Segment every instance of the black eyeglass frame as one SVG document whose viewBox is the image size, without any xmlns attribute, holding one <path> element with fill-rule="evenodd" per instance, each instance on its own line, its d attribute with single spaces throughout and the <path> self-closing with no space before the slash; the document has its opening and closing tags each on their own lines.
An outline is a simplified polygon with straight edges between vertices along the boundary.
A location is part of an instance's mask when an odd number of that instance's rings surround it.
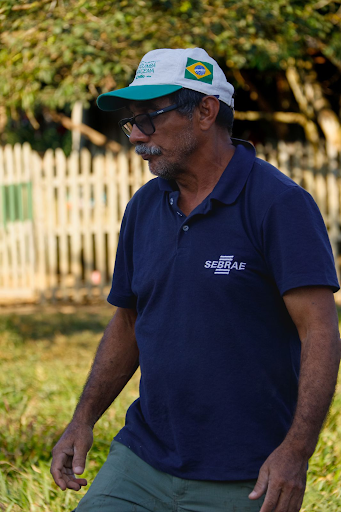
<svg viewBox="0 0 341 512">
<path fill-rule="evenodd" d="M 176 109 L 182 105 L 174 104 L 169 106 L 150 113 L 139 114 L 130 118 L 126 118 L 119 121 L 119 125 L 125 135 L 129 138 L 132 133 L 125 130 L 124 126 L 129 123 L 132 125 L 136 124 L 139 130 L 144 134 L 148 136 L 152 135 L 156 129 L 152 120 L 154 118 L 162 114 Z M 147 117 L 150 123 L 152 131 L 147 133 L 146 132 L 145 127 L 144 129 L 139 125 L 138 118 L 142 117 Z"/>
</svg>

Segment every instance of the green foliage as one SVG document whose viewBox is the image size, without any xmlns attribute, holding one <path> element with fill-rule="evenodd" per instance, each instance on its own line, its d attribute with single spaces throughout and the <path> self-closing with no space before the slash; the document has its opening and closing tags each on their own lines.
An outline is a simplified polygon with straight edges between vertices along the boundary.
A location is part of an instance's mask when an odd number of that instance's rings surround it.
<svg viewBox="0 0 341 512">
<path fill-rule="evenodd" d="M 125 85 L 131 81 L 138 62 L 144 53 L 155 48 L 168 47 L 176 48 L 201 46 L 218 59 L 221 65 L 231 70 L 236 69 L 279 70 L 294 62 L 304 68 L 312 68 L 314 53 L 319 52 L 340 67 L 341 57 L 339 0 L 328 2 L 275 0 L 270 2 L 263 0 L 148 0 L 108 2 L 103 0 L 36 0 L 27 5 L 26 0 L 3 0 L 0 12 L 1 33 L 0 38 L 0 102 L 10 108 L 20 108 L 31 112 L 38 104 L 57 109 L 81 99 L 86 105 L 101 92 Z"/>
<path fill-rule="evenodd" d="M 111 308 L 105 305 L 95 314 L 83 309 L 74 315 L 53 312 L 52 307 L 48 312 L 22 316 L 14 315 L 0 316 L 0 357 L 3 365 L 0 375 L 0 510 L 16 512 L 23 511 L 52 511 L 72 510 L 80 498 L 80 494 L 70 492 L 62 493 L 52 481 L 49 469 L 52 448 L 70 419 L 88 372 L 98 342 L 111 316 Z M 123 424 L 127 407 L 136 397 L 138 390 L 138 375 L 136 375 L 115 403 L 99 422 L 95 430 L 95 439 L 86 471 L 87 477 L 91 482 L 106 458 L 112 438 Z"/>
<path fill-rule="evenodd" d="M 66 313 L 57 312 L 52 307 L 29 314 L 9 314 L 0 316 L 0 356 L 2 363 L 0 377 L 0 509 L 6 512 L 70 511 L 76 506 L 84 491 L 77 493 L 69 491 L 62 493 L 53 483 L 49 470 L 51 449 L 70 419 L 90 367 L 94 352 L 101 335 L 111 316 L 112 311 L 107 305 L 96 308 L 84 308 Z M 310 462 L 307 491 L 302 512 L 339 512 L 341 505 L 341 492 L 339 487 L 341 447 L 341 388 L 339 387 L 332 408 L 315 453 Z M 120 396 L 100 420 L 95 428 L 95 442 L 89 455 L 85 477 L 91 483 L 106 458 L 112 438 L 124 423 L 125 411 L 138 394 L 138 372 Z"/>
<path fill-rule="evenodd" d="M 39 119 L 40 125 L 39 129 L 35 130 L 27 119 L 23 114 L 19 120 L 9 119 L 3 134 L 0 134 L 0 143 L 4 145 L 7 144 L 13 145 L 17 143 L 23 144 L 25 142 L 29 143 L 33 150 L 42 153 L 46 152 L 46 148 L 50 148 L 54 149 L 58 148 L 62 148 L 67 157 L 70 155 L 72 147 L 72 133 L 60 126 L 58 126 L 54 123 L 45 123 L 45 122 L 41 115 Z"/>
</svg>

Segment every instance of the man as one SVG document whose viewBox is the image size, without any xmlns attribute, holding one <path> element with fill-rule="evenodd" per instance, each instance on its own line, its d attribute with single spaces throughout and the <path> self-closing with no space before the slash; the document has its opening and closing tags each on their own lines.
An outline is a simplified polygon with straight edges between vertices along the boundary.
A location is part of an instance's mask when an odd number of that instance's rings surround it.
<svg viewBox="0 0 341 512">
<path fill-rule="evenodd" d="M 59 488 L 79 490 L 87 481 L 73 476 L 84 471 L 86 455 L 91 446 L 93 426 L 141 365 L 140 398 L 128 409 L 125 427 L 117 434 L 107 460 L 76 511 L 81 512 L 109 511 L 264 512 L 295 512 L 300 510 L 304 493 L 308 458 L 312 455 L 334 391 L 339 362 L 339 333 L 333 293 L 339 289 L 330 246 L 322 218 L 310 195 L 268 163 L 256 158 L 252 144 L 230 138 L 233 116 L 233 89 L 215 61 L 201 48 L 181 50 L 155 50 L 144 56 L 131 86 L 99 96 L 97 105 L 105 111 L 128 107 L 132 115 L 119 123 L 139 154 L 149 162 L 150 171 L 158 177 L 140 189 L 127 206 L 122 226 L 109 302 L 118 307 L 99 346 L 88 381 L 71 422 L 53 451 L 52 474 Z"/>
</svg>

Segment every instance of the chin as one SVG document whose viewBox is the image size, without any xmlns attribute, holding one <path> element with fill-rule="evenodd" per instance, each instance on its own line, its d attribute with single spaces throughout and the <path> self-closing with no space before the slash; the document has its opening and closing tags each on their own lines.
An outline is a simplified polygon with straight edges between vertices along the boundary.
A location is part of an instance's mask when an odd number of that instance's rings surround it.
<svg viewBox="0 0 341 512">
<path fill-rule="evenodd" d="M 179 167 L 179 166 L 175 164 L 171 164 L 163 162 L 158 159 L 157 161 L 148 161 L 149 169 L 152 174 L 158 177 L 168 180 L 173 180 L 180 176 L 183 172 Z"/>
<path fill-rule="evenodd" d="M 149 169 L 152 174 L 158 177 L 160 177 L 167 180 L 173 180 L 177 178 L 181 173 L 173 169 L 163 168 L 158 167 L 154 168 L 150 165 L 149 164 Z"/>
</svg>

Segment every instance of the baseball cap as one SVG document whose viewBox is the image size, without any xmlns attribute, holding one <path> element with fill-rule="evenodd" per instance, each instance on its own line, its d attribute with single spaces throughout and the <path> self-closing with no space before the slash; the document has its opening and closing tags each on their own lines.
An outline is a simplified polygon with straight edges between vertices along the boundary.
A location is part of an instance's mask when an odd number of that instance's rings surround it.
<svg viewBox="0 0 341 512">
<path fill-rule="evenodd" d="M 200 48 L 192 48 L 190 49 L 159 49 L 150 51 L 142 58 L 133 81 L 128 87 L 102 94 L 97 99 L 97 104 L 100 109 L 106 111 L 113 111 L 124 107 L 128 101 L 145 101 L 168 95 L 180 89 L 185 88 L 200 92 L 207 95 L 213 95 L 233 109 L 234 103 L 233 97 L 234 88 L 227 80 L 222 70 L 214 59 L 210 57 L 206 51 Z"/>
</svg>

